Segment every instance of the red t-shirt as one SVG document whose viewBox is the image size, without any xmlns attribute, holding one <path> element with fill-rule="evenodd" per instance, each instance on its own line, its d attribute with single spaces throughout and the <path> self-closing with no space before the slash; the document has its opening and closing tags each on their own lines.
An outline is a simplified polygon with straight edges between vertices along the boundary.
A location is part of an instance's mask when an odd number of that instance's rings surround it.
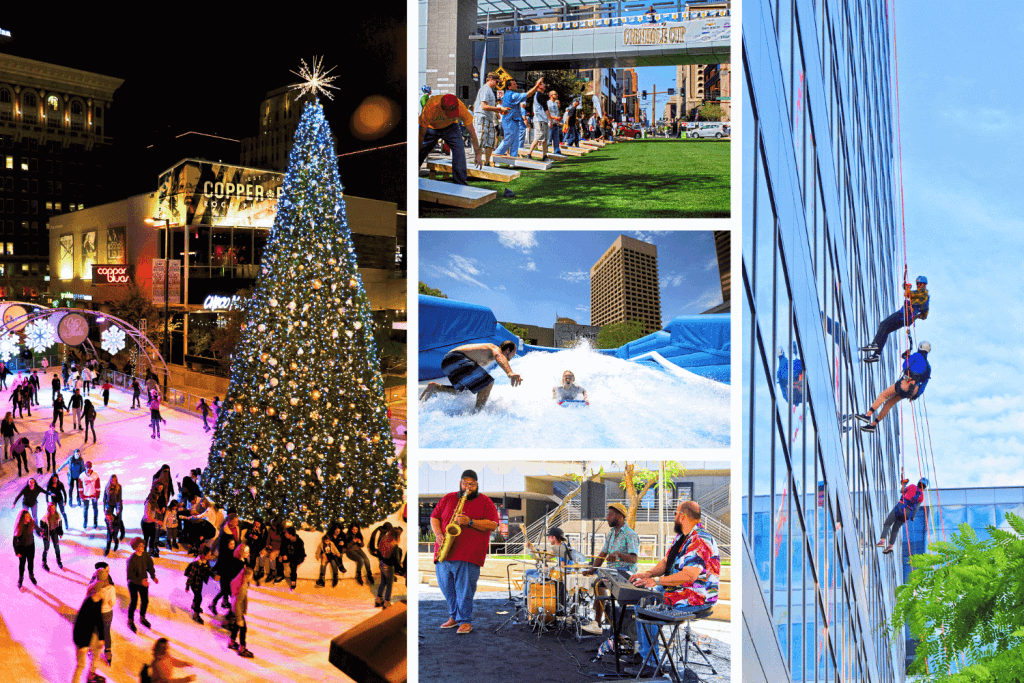
<svg viewBox="0 0 1024 683">
<path fill-rule="evenodd" d="M 461 534 L 455 538 L 447 560 L 469 562 L 482 567 L 486 558 L 491 532 L 464 526 Z M 467 500 L 463 508 L 463 514 L 475 520 L 489 520 L 496 523 L 500 522 L 497 510 L 490 498 L 482 494 L 471 500 Z M 459 493 L 452 492 L 444 496 L 434 508 L 431 517 L 439 519 L 443 527 L 447 525 L 461 497 Z M 443 535 L 440 541 L 435 541 L 435 559 L 443 539 Z"/>
</svg>

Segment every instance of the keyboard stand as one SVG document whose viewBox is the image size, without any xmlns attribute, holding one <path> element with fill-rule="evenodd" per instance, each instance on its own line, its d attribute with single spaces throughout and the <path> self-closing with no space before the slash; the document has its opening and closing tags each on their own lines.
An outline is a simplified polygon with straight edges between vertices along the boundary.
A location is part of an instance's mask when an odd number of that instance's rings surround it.
<svg viewBox="0 0 1024 683">
<path fill-rule="evenodd" d="M 685 671 L 689 666 L 689 653 L 691 646 L 704 660 L 704 664 L 697 663 L 693 666 L 705 666 L 710 669 L 712 675 L 717 675 L 716 671 L 705 654 L 696 643 L 691 631 L 690 626 L 693 616 L 684 620 L 669 621 L 645 617 L 638 615 L 636 620 L 638 629 L 642 629 L 648 641 L 652 646 L 641 664 L 641 668 L 647 665 L 650 660 L 652 665 L 657 667 L 657 676 L 667 672 L 674 683 L 680 683 L 681 679 L 672 656 L 672 643 L 677 641 L 679 628 L 684 628 L 683 658 L 682 667 Z M 654 645 L 660 637 L 664 656 L 660 661 L 654 662 Z M 670 634 L 666 637 L 662 627 L 671 627 Z M 654 630 L 653 636 L 648 627 Z M 668 666 L 664 665 L 667 658 Z"/>
<path fill-rule="evenodd" d="M 611 619 L 613 627 L 613 638 L 616 668 L 616 673 L 598 672 L 588 672 L 589 676 L 612 679 L 624 679 L 634 677 L 630 674 L 621 671 L 620 644 L 620 637 L 622 630 L 622 625 L 626 611 L 625 606 L 620 607 L 615 599 L 610 595 L 598 596 L 594 599 L 604 602 L 611 607 Z"/>
</svg>

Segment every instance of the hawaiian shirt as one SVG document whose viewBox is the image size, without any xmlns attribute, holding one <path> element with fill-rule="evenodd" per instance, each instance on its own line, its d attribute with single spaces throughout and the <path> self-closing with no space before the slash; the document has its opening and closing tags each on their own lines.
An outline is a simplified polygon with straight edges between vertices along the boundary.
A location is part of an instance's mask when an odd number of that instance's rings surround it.
<svg viewBox="0 0 1024 683">
<path fill-rule="evenodd" d="M 721 567 L 719 553 L 716 542 L 710 533 L 698 522 L 685 539 L 671 567 L 666 567 L 665 575 L 675 574 L 687 567 L 697 566 L 701 568 L 701 572 L 691 585 L 677 587 L 673 590 L 667 589 L 664 597 L 666 604 L 673 605 L 682 601 L 695 606 L 712 604 L 717 602 L 720 571 Z M 668 562 L 668 552 L 664 561 Z"/>
<path fill-rule="evenodd" d="M 637 533 L 625 523 L 622 527 L 607 535 L 602 551 L 607 555 L 617 552 L 628 554 L 639 554 L 639 538 Z M 623 569 L 633 573 L 637 573 L 637 564 L 623 561 L 613 561 L 604 563 L 606 567 L 616 569 Z"/>
</svg>

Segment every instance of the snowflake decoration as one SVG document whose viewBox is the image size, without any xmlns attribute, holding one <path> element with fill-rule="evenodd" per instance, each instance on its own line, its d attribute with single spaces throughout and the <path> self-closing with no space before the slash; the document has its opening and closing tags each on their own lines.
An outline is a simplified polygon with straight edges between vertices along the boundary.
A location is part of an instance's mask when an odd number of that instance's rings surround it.
<svg viewBox="0 0 1024 683">
<path fill-rule="evenodd" d="M 120 328 L 112 324 L 108 329 L 104 330 L 101 335 L 101 348 L 109 354 L 114 355 L 125 348 L 125 332 Z"/>
<path fill-rule="evenodd" d="M 7 361 L 13 357 L 18 355 L 20 351 L 20 347 L 18 343 L 16 335 L 12 334 L 8 334 L 0 338 L 0 360 Z"/>
<path fill-rule="evenodd" d="M 37 353 L 42 353 L 57 341 L 55 330 L 48 320 L 42 319 L 31 322 L 25 327 L 26 334 L 25 339 L 26 345 Z"/>
<path fill-rule="evenodd" d="M 329 84 L 340 76 L 327 76 L 337 67 L 332 67 L 326 71 L 322 71 L 322 56 L 319 60 L 314 57 L 314 65 L 312 71 L 302 58 L 299 72 L 291 70 L 290 72 L 306 80 L 302 83 L 294 84 L 289 88 L 300 91 L 296 101 L 304 94 L 312 94 L 315 98 L 320 92 L 329 99 L 333 100 L 333 95 L 326 89 L 340 89 L 335 86 Z"/>
</svg>

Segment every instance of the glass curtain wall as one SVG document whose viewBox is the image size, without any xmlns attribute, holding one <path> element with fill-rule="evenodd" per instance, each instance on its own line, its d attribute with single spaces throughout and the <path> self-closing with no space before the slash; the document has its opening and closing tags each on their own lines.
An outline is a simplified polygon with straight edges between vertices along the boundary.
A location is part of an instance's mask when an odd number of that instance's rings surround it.
<svg viewBox="0 0 1024 683">
<path fill-rule="evenodd" d="M 743 7 L 743 365 L 744 623 L 772 624 L 769 631 L 749 627 L 745 640 L 744 681 L 867 681 L 886 683 L 905 680 L 903 642 L 890 643 L 879 628 L 891 611 L 895 586 L 902 581 L 901 554 L 882 555 L 874 548 L 882 523 L 898 494 L 900 420 L 895 409 L 874 434 L 863 434 L 849 419 L 896 379 L 897 359 L 893 349 L 875 366 L 860 364 L 856 348 L 871 338 L 880 319 L 897 309 L 903 263 L 897 263 L 890 86 L 891 37 L 884 3 L 867 0 L 754 0 Z"/>
</svg>

